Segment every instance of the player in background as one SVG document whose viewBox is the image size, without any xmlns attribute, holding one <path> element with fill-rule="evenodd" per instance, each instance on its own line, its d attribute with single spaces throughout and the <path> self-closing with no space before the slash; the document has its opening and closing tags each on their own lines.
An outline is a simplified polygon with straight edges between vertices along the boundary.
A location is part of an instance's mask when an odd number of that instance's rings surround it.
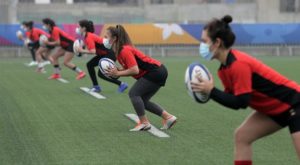
<svg viewBox="0 0 300 165">
<path fill-rule="evenodd" d="M 39 39 L 41 35 L 46 35 L 44 36 L 49 37 L 49 34 L 41 29 L 37 28 L 34 27 L 34 25 L 33 21 L 25 21 L 23 22 L 22 23 L 21 28 L 24 32 L 25 30 L 25 36 L 22 35 L 24 34 L 20 31 L 17 32 L 17 36 L 20 40 L 24 41 L 24 45 L 29 49 L 31 54 L 32 60 L 33 61 L 28 64 L 30 66 L 34 66 L 39 64 L 39 66 L 44 66 L 42 65 L 50 64 L 49 61 L 46 60 L 46 58 L 43 58 L 45 61 L 43 64 L 41 59 L 39 63 L 38 56 L 40 54 L 46 53 L 48 50 L 49 49 L 53 49 L 50 47 L 46 50 L 41 48 L 40 44 L 39 43 Z"/>
<path fill-rule="evenodd" d="M 99 60 L 102 58 L 108 58 L 116 62 L 116 58 L 113 51 L 111 49 L 107 49 L 104 45 L 104 41 L 108 39 L 102 38 L 101 37 L 94 34 L 94 26 L 92 21 L 86 20 L 80 20 L 79 22 L 79 26 L 80 27 L 76 28 L 76 33 L 84 38 L 84 43 L 86 47 L 86 49 L 79 47 L 77 49 L 78 52 L 87 54 L 91 54 L 96 55 L 86 64 L 88 71 L 88 72 L 93 84 L 91 91 L 95 92 L 99 92 L 101 91 L 101 87 L 99 86 L 94 68 L 98 66 Z M 98 76 L 103 79 L 107 81 L 115 84 L 118 85 L 118 92 L 122 93 L 123 92 L 128 88 L 127 84 L 118 80 L 119 79 L 109 78 L 101 73 L 103 72 L 101 72 L 99 68 L 98 71 Z"/>
<path fill-rule="evenodd" d="M 252 165 L 252 144 L 257 140 L 274 133 L 285 127 L 289 127 L 290 133 L 299 158 L 300 158 L 300 86 L 295 82 L 288 79 L 260 61 L 245 53 L 231 48 L 235 40 L 235 35 L 228 24 L 232 22 L 232 17 L 227 15 L 220 19 L 214 19 L 206 24 L 202 32 L 200 48 L 199 50 L 202 57 L 208 60 L 217 59 L 220 63 L 220 67 L 218 71 L 218 75 L 225 89 L 222 91 L 215 87 L 212 79 L 207 81 L 202 79 L 200 74 L 198 78 L 200 83 L 192 83 L 192 87 L 193 91 L 209 94 L 212 99 L 222 105 L 235 110 L 247 108 L 249 106 L 254 110 L 236 130 L 234 134 L 234 151 L 235 165 Z"/>
<path fill-rule="evenodd" d="M 74 56 L 73 45 L 75 39 L 70 35 L 65 32 L 56 26 L 55 22 L 51 19 L 50 18 L 46 18 L 42 20 L 44 28 L 48 30 L 50 34 L 50 38 L 54 41 L 45 40 L 43 44 L 50 46 L 54 46 L 58 47 L 58 48 L 55 54 L 50 57 L 48 57 L 52 59 L 54 68 L 54 74 L 49 77 L 49 79 L 57 79 L 61 77 L 60 72 L 61 68 L 60 68 L 58 59 L 64 56 L 64 65 L 70 69 L 71 69 L 77 73 L 76 79 L 79 80 L 85 77 L 85 73 L 81 69 L 71 62 Z"/>
<path fill-rule="evenodd" d="M 149 130 L 151 126 L 149 121 L 145 114 L 145 109 L 163 118 L 163 125 L 162 129 L 168 129 L 172 127 L 176 122 L 177 118 L 169 113 L 159 105 L 150 101 L 150 100 L 159 90 L 163 86 L 164 86 L 168 76 L 167 68 L 159 61 L 148 56 L 147 56 L 133 46 L 129 36 L 125 30 L 120 24 L 115 27 L 109 27 L 106 32 L 105 37 L 108 42 L 104 45 L 108 48 L 112 48 L 113 52 L 114 51 L 118 61 L 122 66 L 124 68 L 112 68 L 108 70 L 108 75 L 113 76 L 131 76 L 137 80 L 132 87 L 129 92 L 129 96 L 135 110 L 139 118 L 140 122 L 136 127 L 129 131 L 134 131 Z"/>
</svg>

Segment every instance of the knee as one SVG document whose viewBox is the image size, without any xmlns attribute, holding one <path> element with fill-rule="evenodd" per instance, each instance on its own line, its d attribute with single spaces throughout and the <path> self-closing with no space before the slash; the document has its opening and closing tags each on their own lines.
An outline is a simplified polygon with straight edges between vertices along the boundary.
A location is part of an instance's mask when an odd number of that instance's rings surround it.
<svg viewBox="0 0 300 165">
<path fill-rule="evenodd" d="M 139 96 L 134 90 L 130 89 L 129 93 L 128 94 L 130 98 L 136 97 Z"/>
<path fill-rule="evenodd" d="M 69 62 L 65 61 L 64 62 L 63 64 L 66 66 L 69 66 Z"/>
<path fill-rule="evenodd" d="M 86 67 L 89 68 L 93 67 L 92 66 L 92 64 L 93 63 L 90 62 L 86 63 Z"/>
<path fill-rule="evenodd" d="M 249 132 L 247 131 L 242 127 L 239 127 L 235 130 L 234 135 L 234 143 L 237 144 L 250 144 L 254 141 L 249 138 Z"/>
</svg>

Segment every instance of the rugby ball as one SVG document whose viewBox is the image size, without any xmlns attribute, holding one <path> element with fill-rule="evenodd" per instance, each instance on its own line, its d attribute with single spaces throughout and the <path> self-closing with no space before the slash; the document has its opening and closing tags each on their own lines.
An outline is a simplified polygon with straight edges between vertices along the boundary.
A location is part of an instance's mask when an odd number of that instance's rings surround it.
<svg viewBox="0 0 300 165">
<path fill-rule="evenodd" d="M 39 40 L 40 47 L 41 46 L 47 46 L 44 44 L 45 43 L 43 42 L 48 40 L 47 36 L 43 35 L 40 35 Z"/>
<path fill-rule="evenodd" d="M 23 36 L 23 32 L 19 30 L 16 32 L 16 36 L 19 38 L 21 38 Z"/>
<path fill-rule="evenodd" d="M 99 64 L 98 65 L 100 70 L 102 74 L 109 78 L 119 78 L 117 77 L 111 77 L 107 75 L 107 71 L 105 70 L 108 70 L 110 68 L 115 68 L 116 66 L 114 61 L 108 58 L 102 58 L 99 60 Z"/>
<path fill-rule="evenodd" d="M 28 46 L 29 43 L 31 43 L 31 40 L 27 38 L 25 39 L 24 40 L 24 46 Z"/>
<path fill-rule="evenodd" d="M 77 48 L 81 47 L 81 49 L 84 45 L 84 42 L 80 39 L 76 39 L 73 44 L 73 49 L 74 53 L 78 56 L 80 54 L 77 50 Z"/>
<path fill-rule="evenodd" d="M 193 63 L 188 66 L 185 73 L 185 82 L 187 89 L 188 93 L 196 102 L 201 103 L 205 103 L 209 101 L 210 96 L 207 94 L 199 92 L 193 92 L 191 86 L 191 82 L 199 82 L 199 79 L 198 81 L 197 77 L 200 73 L 201 78 L 205 80 L 209 80 L 211 79 L 209 70 L 202 64 L 195 62 L 197 63 Z"/>
</svg>

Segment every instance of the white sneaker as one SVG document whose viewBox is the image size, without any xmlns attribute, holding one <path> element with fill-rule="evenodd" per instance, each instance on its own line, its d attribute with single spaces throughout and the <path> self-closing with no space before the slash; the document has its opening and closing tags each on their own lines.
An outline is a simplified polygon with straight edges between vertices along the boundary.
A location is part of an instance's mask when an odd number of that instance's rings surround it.
<svg viewBox="0 0 300 165">
<path fill-rule="evenodd" d="M 150 129 L 151 129 L 151 124 L 149 123 L 140 123 L 138 124 L 132 129 L 129 130 L 133 132 L 136 131 L 146 131 Z"/>
<path fill-rule="evenodd" d="M 43 64 L 43 66 L 51 64 L 51 62 L 49 61 L 45 61 L 41 64 Z"/>
<path fill-rule="evenodd" d="M 163 125 L 160 129 L 164 130 L 169 129 L 176 123 L 177 119 L 177 117 L 175 116 L 173 116 L 167 119 L 168 120 L 163 120 Z"/>
<path fill-rule="evenodd" d="M 33 61 L 29 63 L 28 66 L 36 66 L 38 63 L 35 61 Z"/>
</svg>

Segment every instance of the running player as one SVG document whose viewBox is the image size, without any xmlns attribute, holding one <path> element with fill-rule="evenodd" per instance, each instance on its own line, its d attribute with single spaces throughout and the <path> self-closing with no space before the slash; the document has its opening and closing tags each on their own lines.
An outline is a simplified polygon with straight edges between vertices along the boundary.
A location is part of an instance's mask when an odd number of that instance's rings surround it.
<svg viewBox="0 0 300 165">
<path fill-rule="evenodd" d="M 104 39 L 94 34 L 94 26 L 92 21 L 86 20 L 82 20 L 80 21 L 79 22 L 79 28 L 76 29 L 76 33 L 84 37 L 84 42 L 86 46 L 87 50 L 80 47 L 77 48 L 77 51 L 81 53 L 92 54 L 96 54 L 87 64 L 87 68 L 91 79 L 93 84 L 91 91 L 96 92 L 100 92 L 101 88 L 98 84 L 98 82 L 96 76 L 95 70 L 94 68 L 98 66 L 99 60 L 102 58 L 108 58 L 116 62 L 116 58 L 113 51 L 104 47 L 103 42 L 107 39 Z M 122 82 L 117 79 L 109 78 L 102 74 L 102 73 L 99 68 L 98 72 L 98 76 L 103 79 L 107 81 L 115 84 L 119 86 L 118 91 L 119 92 L 121 93 L 125 91 L 128 87 L 127 83 Z"/>
<path fill-rule="evenodd" d="M 108 48 L 112 48 L 116 55 L 118 62 L 122 65 L 123 69 L 117 68 L 112 68 L 108 70 L 108 75 L 113 76 L 132 76 L 137 80 L 130 90 L 129 95 L 134 108 L 139 118 L 140 122 L 136 127 L 129 131 L 134 131 L 149 130 L 151 126 L 149 121 L 145 114 L 145 109 L 163 118 L 163 125 L 162 129 L 168 129 L 172 127 L 176 122 L 177 118 L 169 113 L 161 107 L 155 103 L 151 102 L 150 100 L 166 82 L 168 74 L 167 70 L 161 62 L 146 55 L 134 47 L 125 29 L 120 24 L 115 27 L 109 27 L 106 32 L 107 43 L 103 44 Z"/>
<path fill-rule="evenodd" d="M 76 79 L 79 80 L 85 77 L 85 73 L 78 67 L 72 63 L 71 62 L 72 58 L 74 57 L 73 48 L 74 38 L 56 26 L 55 22 L 51 19 L 50 18 L 46 18 L 42 20 L 44 28 L 48 30 L 51 36 L 52 41 L 47 40 L 43 42 L 46 45 L 55 46 L 59 47 L 56 53 L 52 56 L 51 57 L 53 63 L 52 63 L 54 67 L 55 73 L 48 78 L 51 79 L 57 79 L 61 77 L 60 72 L 61 69 L 59 65 L 58 59 L 63 56 L 64 56 L 64 65 L 70 69 L 71 69 L 77 73 L 77 75 Z"/>
<path fill-rule="evenodd" d="M 200 48 L 200 53 L 205 59 L 209 60 L 216 59 L 221 63 L 218 74 L 226 90 L 222 91 L 215 87 L 212 78 L 210 81 L 202 80 L 199 74 L 200 83 L 192 83 L 192 87 L 195 92 L 203 92 L 210 95 L 213 100 L 227 107 L 234 109 L 244 109 L 248 107 L 255 109 L 235 131 L 235 137 L 234 141 L 235 147 L 234 151 L 235 165 L 252 165 L 252 143 L 259 139 L 271 134 L 287 126 L 288 126 L 299 158 L 300 158 L 300 86 L 295 82 L 288 79 L 271 68 L 246 53 L 231 48 L 235 40 L 235 35 L 228 24 L 233 21 L 231 16 L 226 16 L 221 19 L 214 19 L 204 26 L 202 33 Z"/>
<path fill-rule="evenodd" d="M 39 53 L 45 53 L 46 50 L 42 50 L 39 43 L 39 37 L 42 35 L 46 35 L 44 36 L 49 37 L 49 34 L 42 30 L 38 28 L 33 27 L 34 25 L 33 21 L 23 21 L 21 27 L 23 31 L 24 29 L 25 33 L 25 37 L 21 34 L 23 33 L 18 33 L 17 35 L 20 40 L 24 41 L 25 46 L 29 48 L 32 58 L 32 63 L 31 61 L 28 65 L 30 66 L 39 65 L 37 64 L 40 63 L 39 66 L 41 66 L 45 64 L 49 64 L 46 60 L 45 63 L 41 63 L 41 61 L 39 62 L 37 55 L 38 56 Z"/>
</svg>

